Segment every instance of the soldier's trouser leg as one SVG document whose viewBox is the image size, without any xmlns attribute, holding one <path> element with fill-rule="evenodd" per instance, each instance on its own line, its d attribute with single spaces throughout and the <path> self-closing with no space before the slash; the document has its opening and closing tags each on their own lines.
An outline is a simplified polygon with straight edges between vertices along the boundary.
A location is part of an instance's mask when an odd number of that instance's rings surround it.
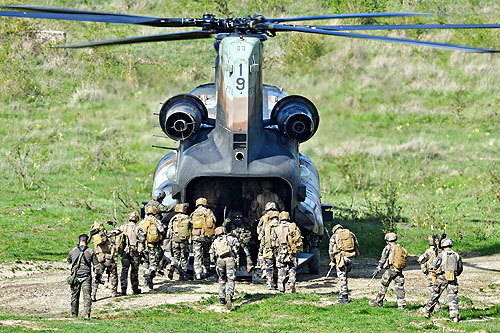
<svg viewBox="0 0 500 333">
<path fill-rule="evenodd" d="M 92 288 L 91 293 L 91 298 L 95 300 L 96 298 L 98 288 L 99 284 L 97 282 L 96 284 L 96 279 L 94 278 L 91 284 Z M 106 267 L 103 263 L 99 263 L 99 267 L 101 278 L 102 280 L 102 275 L 104 274 Z"/>
<path fill-rule="evenodd" d="M 204 274 L 208 273 L 208 272 L 210 268 L 210 252 L 209 254 L 211 243 L 212 243 L 212 239 L 205 239 L 203 243 L 203 260 L 202 265 L 203 265 L 202 269 Z"/>
<path fill-rule="evenodd" d="M 122 293 L 126 293 L 127 290 L 128 278 L 129 269 L 131 265 L 131 259 L 129 254 L 124 252 L 121 256 L 121 260 L 122 268 L 120 276 L 120 280 L 121 288 Z"/>
<path fill-rule="evenodd" d="M 246 257 L 246 263 L 247 267 L 249 266 L 253 266 L 253 263 L 249 249 L 249 245 L 247 244 L 243 245 L 242 246 L 242 247 Z"/>
<path fill-rule="evenodd" d="M 455 282 L 450 282 L 447 286 L 447 293 L 449 306 L 450 318 L 452 319 L 459 316 L 458 294 L 458 284 Z"/>
<path fill-rule="evenodd" d="M 138 276 L 140 263 L 140 257 L 139 253 L 135 251 L 131 251 L 129 255 L 131 267 L 130 272 L 130 279 L 133 292 L 137 292 L 139 288 L 139 280 Z"/>
<path fill-rule="evenodd" d="M 394 279 L 394 285 L 397 299 L 397 303 L 399 308 L 403 308 L 406 307 L 406 301 L 405 297 L 404 284 L 405 280 L 403 275 L 402 272 L 399 272 Z"/>
<path fill-rule="evenodd" d="M 79 306 L 79 300 L 81 288 L 81 283 L 80 283 L 77 278 L 74 284 L 70 286 L 71 290 L 71 315 L 74 316 L 78 316 Z"/>
<path fill-rule="evenodd" d="M 274 285 L 274 259 L 272 258 L 266 258 L 265 261 L 266 271 L 265 269 L 266 275 L 266 283 L 268 287 Z"/>
<path fill-rule="evenodd" d="M 88 278 L 82 282 L 81 287 L 82 292 L 83 296 L 84 308 L 84 313 L 86 317 L 90 317 L 91 309 L 91 303 L 92 305 L 91 298 L 91 283 L 92 279 L 90 277 Z"/>
<path fill-rule="evenodd" d="M 385 297 L 386 293 L 391 281 L 395 278 L 395 275 L 393 271 L 389 269 L 387 269 L 382 276 L 381 281 L 381 285 L 379 291 L 379 292 L 376 297 L 375 302 L 379 304 L 380 305 L 382 305 Z"/>
<path fill-rule="evenodd" d="M 290 287 L 290 288 L 295 287 L 296 281 L 296 268 L 298 264 L 297 259 L 295 256 L 290 263 L 288 274 L 288 283 Z"/>
<path fill-rule="evenodd" d="M 227 279 L 226 292 L 226 296 L 230 296 L 232 299 L 234 295 L 235 284 L 236 272 L 236 264 L 234 259 L 232 258 L 227 258 L 226 261 L 226 275 Z"/>
<path fill-rule="evenodd" d="M 442 279 L 439 276 L 433 286 L 433 292 L 429 300 L 424 308 L 427 313 L 432 313 L 441 295 L 441 294 L 447 286 L 447 281 Z"/>
<path fill-rule="evenodd" d="M 429 291 L 429 300 L 432 296 L 433 292 L 433 287 L 432 276 L 430 273 L 427 277 L 427 287 Z M 441 306 L 439 300 L 437 300 L 437 302 L 434 308 L 435 311 L 437 312 L 441 310 Z"/>
<path fill-rule="evenodd" d="M 278 271 L 278 289 L 280 292 L 284 292 L 285 290 L 285 280 L 287 276 L 289 268 L 287 264 L 285 263 L 280 263 L 279 260 L 276 264 Z"/>
<path fill-rule="evenodd" d="M 218 276 L 219 288 L 218 287 L 219 298 L 222 299 L 226 297 L 226 284 L 227 280 L 226 269 L 226 263 L 224 259 L 219 258 L 218 260 L 217 258 L 216 268 L 216 272 Z"/>
<path fill-rule="evenodd" d="M 347 272 L 346 265 L 341 268 L 339 268 L 337 264 L 336 267 L 336 272 L 338 280 L 338 298 L 340 299 L 344 298 L 348 296 L 348 289 Z"/>
<path fill-rule="evenodd" d="M 110 281 L 111 283 L 112 295 L 115 296 L 117 295 L 118 279 L 117 267 L 117 263 L 114 259 L 109 267 Z"/>
<path fill-rule="evenodd" d="M 187 242 L 183 242 L 178 245 L 180 245 L 179 250 L 179 261 L 181 268 L 185 271 L 187 271 L 188 260 L 189 256 L 189 243 Z"/>
<path fill-rule="evenodd" d="M 194 262 L 193 267 L 194 265 L 194 272 L 196 276 L 202 276 L 203 274 L 203 246 L 201 241 L 193 239 L 192 247 L 193 247 Z"/>
</svg>

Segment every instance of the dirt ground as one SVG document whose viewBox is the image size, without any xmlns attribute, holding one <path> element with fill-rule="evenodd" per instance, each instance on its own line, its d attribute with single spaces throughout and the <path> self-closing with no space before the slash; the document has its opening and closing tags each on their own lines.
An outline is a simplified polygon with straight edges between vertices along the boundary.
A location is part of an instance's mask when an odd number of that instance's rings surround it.
<svg viewBox="0 0 500 333">
<path fill-rule="evenodd" d="M 61 262 L 24 262 L 0 266 L 0 307 L 2 312 L 23 315 L 64 316 L 68 314 L 70 298 L 69 288 L 65 281 L 69 268 L 68 264 Z M 162 276 L 155 278 L 155 288 L 150 292 L 147 287 L 141 287 L 144 293 L 139 296 L 131 296 L 112 298 L 109 283 L 99 288 L 97 302 L 93 303 L 93 315 L 99 316 L 100 310 L 112 311 L 123 310 L 131 310 L 164 304 L 171 304 L 196 302 L 217 294 L 217 282 L 207 282 L 177 281 Z M 485 307 L 500 303 L 500 255 L 478 257 L 470 255 L 464 258 L 464 273 L 459 277 L 460 295 L 470 299 L 475 307 Z M 350 298 L 374 297 L 380 284 L 378 279 L 367 286 L 371 274 L 377 263 L 376 259 L 357 259 L 349 278 Z M 328 261 L 323 261 L 320 275 L 301 274 L 298 276 L 297 293 L 314 293 L 328 296 L 337 293 L 337 285 L 334 271 L 329 278 L 325 278 L 328 268 Z M 404 272 L 406 281 L 405 286 L 408 301 L 424 302 L 428 296 L 424 278 L 413 256 Z M 236 282 L 236 293 L 267 293 L 266 285 L 244 282 Z M 327 305 L 335 301 L 326 297 L 320 300 Z M 395 300 L 394 291 L 388 293 L 387 300 Z M 217 310 L 219 306 L 212 309 Z"/>
</svg>

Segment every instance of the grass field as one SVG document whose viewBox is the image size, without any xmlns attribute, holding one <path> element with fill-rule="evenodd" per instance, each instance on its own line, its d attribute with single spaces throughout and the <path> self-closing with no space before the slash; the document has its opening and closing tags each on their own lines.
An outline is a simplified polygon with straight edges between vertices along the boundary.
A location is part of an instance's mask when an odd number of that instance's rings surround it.
<svg viewBox="0 0 500 333">
<path fill-rule="evenodd" d="M 459 251 L 476 251 L 481 254 L 500 252 L 500 167 L 497 163 L 500 127 L 497 90 L 500 79 L 497 74 L 500 63 L 497 55 L 466 54 L 363 41 L 291 34 L 279 36 L 266 42 L 264 81 L 284 88 L 287 92 L 303 94 L 315 102 L 322 116 L 319 132 L 301 148 L 317 165 L 321 174 L 323 201 L 334 205 L 335 221 L 345 224 L 359 234 L 363 255 L 377 256 L 383 231 L 396 228 L 403 243 L 414 255 L 425 248 L 424 238 L 431 223 L 439 230 L 448 222 L 448 233 Z M 0 183 L 3 189 L 0 199 L 0 260 L 59 260 L 65 255 L 79 233 L 87 231 L 93 220 L 117 216 L 121 219 L 150 195 L 153 169 L 165 151 L 151 149 L 152 125 L 157 122 L 153 114 L 167 97 L 212 80 L 214 57 L 210 41 L 176 42 L 70 51 L 50 48 L 50 44 L 33 39 L 31 30 L 65 30 L 68 42 L 160 32 L 151 28 L 59 21 L 2 19 L 0 53 Z M 390 0 L 370 1 L 309 1 L 306 7 L 302 2 L 248 0 L 241 6 L 231 1 L 193 1 L 186 4 L 174 1 L 144 1 L 139 3 L 115 0 L 94 2 L 91 7 L 84 1 L 40 1 L 40 5 L 47 5 L 164 16 L 197 16 L 206 11 L 222 15 L 243 15 L 259 11 L 268 16 L 300 15 L 346 11 L 423 11 L 437 13 L 436 17 L 424 18 L 427 22 L 494 23 L 499 21 L 498 3 L 463 0 L 447 5 L 434 1 L 422 3 Z M 430 32 L 391 33 L 392 35 L 460 43 L 495 48 L 500 45 L 498 34 L 492 31 L 452 32 Z"/>
</svg>

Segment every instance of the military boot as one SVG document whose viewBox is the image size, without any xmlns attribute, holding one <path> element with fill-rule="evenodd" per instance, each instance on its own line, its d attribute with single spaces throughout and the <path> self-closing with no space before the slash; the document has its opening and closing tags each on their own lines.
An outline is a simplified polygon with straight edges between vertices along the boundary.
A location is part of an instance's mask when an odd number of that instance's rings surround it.
<svg viewBox="0 0 500 333">
<path fill-rule="evenodd" d="M 452 320 L 454 322 L 459 322 L 459 317 L 457 316 L 455 317 L 453 317 Z"/>
<path fill-rule="evenodd" d="M 383 305 L 375 301 L 369 301 L 369 305 L 373 307 L 380 307 Z"/>
<path fill-rule="evenodd" d="M 343 295 L 338 299 L 338 303 L 341 304 L 348 304 L 349 302 L 348 295 Z"/>
<path fill-rule="evenodd" d="M 226 299 L 224 298 L 220 298 L 220 305 L 226 305 Z"/>
<path fill-rule="evenodd" d="M 232 306 L 232 297 L 228 295 L 226 297 L 226 306 L 227 310 L 231 310 Z"/>
<path fill-rule="evenodd" d="M 141 289 L 135 289 L 134 291 L 133 289 L 133 294 L 136 295 L 141 294 L 142 290 L 141 292 Z"/>
<path fill-rule="evenodd" d="M 421 307 L 419 310 L 422 315 L 424 315 L 425 318 L 430 318 L 430 313 L 424 308 L 426 307 Z"/>
<path fill-rule="evenodd" d="M 296 293 L 296 286 L 295 285 L 291 285 L 290 289 L 291 293 Z"/>
</svg>

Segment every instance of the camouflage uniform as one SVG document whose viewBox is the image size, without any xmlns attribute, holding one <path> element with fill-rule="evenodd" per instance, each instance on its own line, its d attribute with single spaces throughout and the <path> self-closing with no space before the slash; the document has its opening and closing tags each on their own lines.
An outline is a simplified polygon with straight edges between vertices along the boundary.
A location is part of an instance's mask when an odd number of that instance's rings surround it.
<svg viewBox="0 0 500 333">
<path fill-rule="evenodd" d="M 276 263 L 275 261 L 276 257 L 276 250 L 273 243 L 272 239 L 274 230 L 279 224 L 277 212 L 272 213 L 276 213 L 276 217 L 270 218 L 270 220 L 261 230 L 259 237 L 263 246 L 263 255 L 265 266 L 266 282 L 268 289 L 272 289 L 276 287 L 275 283 L 274 274 Z"/>
<path fill-rule="evenodd" d="M 264 274 L 266 269 L 265 261 L 264 256 L 263 258 L 264 244 L 265 243 L 263 239 L 261 239 L 261 233 L 265 225 L 270 221 L 269 214 L 274 211 L 276 211 L 276 209 L 271 209 L 266 211 L 264 215 L 262 215 L 258 223 L 257 228 L 257 233 L 259 242 L 258 259 L 257 257 L 258 265 Z"/>
<path fill-rule="evenodd" d="M 91 308 L 91 285 L 92 281 L 91 270 L 91 266 L 98 267 L 99 264 L 93 250 L 85 246 L 80 246 L 73 248 L 68 255 L 67 262 L 72 264 L 71 274 L 74 273 L 74 269 L 76 269 L 76 278 L 73 285 L 70 286 L 71 290 L 71 316 L 78 316 L 80 292 L 82 292 L 84 304 L 84 315 L 88 318 L 90 318 Z M 83 254 L 79 267 L 74 267 L 78 264 L 78 259 L 83 250 Z"/>
<path fill-rule="evenodd" d="M 234 291 L 236 271 L 236 265 L 235 258 L 240 245 L 237 239 L 230 235 L 221 234 L 216 237 L 211 245 L 209 252 L 211 262 L 216 262 L 216 271 L 218 276 L 219 288 L 219 297 L 222 301 L 224 299 L 230 303 L 234 295 Z M 219 243 L 225 242 L 230 250 L 226 255 L 219 253 L 220 248 Z"/>
<path fill-rule="evenodd" d="M 202 229 L 193 227 L 192 234 L 192 247 L 194 258 L 194 271 L 196 279 L 200 279 L 207 274 L 209 270 L 210 262 L 209 250 L 212 243 L 213 237 L 209 237 L 204 234 Z M 215 217 L 211 210 L 201 205 L 199 205 L 196 209 L 190 216 L 191 221 L 195 212 L 202 212 L 206 216 L 210 215 L 213 220 L 215 225 Z"/>
<path fill-rule="evenodd" d="M 354 253 L 347 253 L 342 250 L 338 235 L 339 235 L 339 231 L 343 229 L 342 227 L 338 227 L 333 233 L 330 239 L 329 244 L 329 254 L 331 263 L 335 265 L 338 282 L 338 293 L 339 303 L 348 303 L 348 285 L 347 274 L 351 271 L 353 262 L 351 259 L 359 255 L 359 246 L 357 238 L 354 233 L 350 232 L 350 234 L 354 241 Z"/>
<path fill-rule="evenodd" d="M 126 245 L 121 256 L 121 262 L 122 266 L 121 275 L 121 285 L 122 295 L 126 295 L 129 269 L 130 269 L 130 278 L 133 294 L 140 294 L 138 272 L 139 272 L 140 260 L 141 254 L 139 250 L 144 250 L 140 248 L 140 241 L 144 241 L 145 236 L 141 228 L 133 221 L 129 221 L 129 222 L 121 226 L 120 229 L 126 238 Z"/>
<path fill-rule="evenodd" d="M 250 229 L 248 220 L 240 216 L 236 216 L 231 219 L 226 219 L 223 224 L 227 234 L 229 234 L 237 238 L 240 244 L 240 248 L 243 252 L 246 258 L 247 271 L 250 271 L 253 267 L 253 262 L 251 257 L 250 248 L 250 242 L 252 237 L 252 233 Z M 237 255 L 237 259 L 240 257 Z M 239 263 L 236 264 L 239 265 Z"/>
<path fill-rule="evenodd" d="M 421 268 L 422 272 L 426 277 L 427 281 L 427 287 L 429 291 L 429 296 L 431 297 L 433 293 L 433 288 L 435 276 L 432 266 L 433 261 L 436 258 L 434 246 L 432 245 L 416 260 L 421 264 Z M 441 306 L 439 300 L 438 300 L 434 308 L 435 311 L 437 312 L 441 310 Z"/>
<path fill-rule="evenodd" d="M 151 199 L 145 206 L 145 207 L 150 206 L 152 206 L 156 208 L 158 212 L 155 216 L 156 217 L 158 221 L 162 221 L 163 217 L 163 213 L 167 213 L 170 211 L 169 207 L 168 207 L 164 205 L 158 201 L 153 199 Z"/>
<path fill-rule="evenodd" d="M 122 232 L 118 229 L 111 231 L 106 231 L 107 240 L 103 244 L 94 245 L 97 258 L 99 262 L 99 268 L 100 274 L 96 273 L 96 278 L 92 284 L 92 300 L 96 301 L 97 292 L 99 284 L 97 281 L 102 279 L 102 275 L 106 271 L 110 279 L 112 292 L 112 297 L 118 296 L 117 289 L 118 285 L 117 261 L 118 257 L 114 244 L 111 242 L 110 237 L 114 237 Z"/>
<path fill-rule="evenodd" d="M 164 228 L 163 224 L 154 217 L 154 213 L 150 215 L 147 215 L 145 219 L 141 223 L 140 228 L 146 237 L 143 255 L 144 261 L 144 268 L 143 275 L 145 279 L 145 284 L 151 289 L 153 289 L 153 279 L 156 275 L 157 270 L 159 262 L 161 259 L 163 254 L 162 250 L 160 246 L 162 242 L 161 236 L 164 232 Z M 151 243 L 147 241 L 148 226 L 150 223 L 153 218 L 157 230 L 160 235 L 160 239 L 155 243 Z"/>
<path fill-rule="evenodd" d="M 172 263 L 169 268 L 169 276 L 171 277 L 175 268 L 174 265 L 178 265 L 182 270 L 186 271 L 189 255 L 189 248 L 190 240 L 181 240 L 178 236 L 177 230 L 178 222 L 182 219 L 189 219 L 189 216 L 183 213 L 178 213 L 171 218 L 168 228 L 167 237 L 171 241 Z M 192 224 L 189 220 L 189 231 L 192 232 Z"/>
<path fill-rule="evenodd" d="M 272 192 L 270 187 L 264 187 L 262 192 L 261 193 L 257 195 L 256 201 L 258 205 L 257 206 L 257 214 L 258 216 L 262 216 L 264 214 L 265 210 L 265 205 L 269 202 L 274 202 L 276 205 L 277 210 L 280 211 L 284 210 L 284 204 L 282 200 L 280 199 L 276 193 Z"/>
<path fill-rule="evenodd" d="M 386 269 L 382 277 L 381 282 L 381 286 L 374 302 L 370 303 L 371 305 L 378 306 L 382 306 L 387 290 L 391 282 L 394 281 L 394 288 L 396 293 L 398 308 L 403 310 L 406 306 L 406 301 L 405 297 L 404 284 L 405 280 L 402 272 L 394 267 L 390 257 L 392 249 L 396 244 L 396 242 L 389 242 L 384 248 L 377 269 Z"/>
<path fill-rule="evenodd" d="M 432 313 L 441 295 L 445 289 L 447 290 L 450 318 L 455 321 L 458 321 L 459 316 L 458 295 L 458 286 L 457 277 L 463 272 L 463 264 L 460 256 L 450 248 L 444 248 L 442 253 L 439 254 L 433 262 L 432 266 L 436 273 L 436 280 L 433 286 L 433 292 L 429 300 L 422 311 L 427 317 Z M 451 268 L 446 269 L 447 263 L 453 259 L 456 263 L 456 266 Z M 453 271 L 452 280 L 450 277 L 446 277 L 446 271 Z"/>
<path fill-rule="evenodd" d="M 278 269 L 278 288 L 280 292 L 285 292 L 285 281 L 288 276 L 288 283 L 292 293 L 296 292 L 295 291 L 297 260 L 297 256 L 289 251 L 287 240 L 289 232 L 294 229 L 298 229 L 294 224 L 284 220 L 283 219 L 273 232 L 272 241 L 276 249 L 276 265 Z"/>
</svg>

